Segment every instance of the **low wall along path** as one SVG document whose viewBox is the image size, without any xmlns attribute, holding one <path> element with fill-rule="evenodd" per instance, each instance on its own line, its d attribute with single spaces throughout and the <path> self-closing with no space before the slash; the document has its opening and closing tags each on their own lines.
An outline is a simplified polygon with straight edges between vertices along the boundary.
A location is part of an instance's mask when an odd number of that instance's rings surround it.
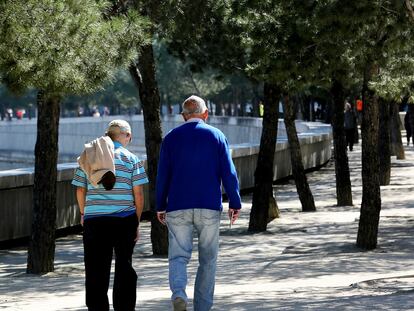
<svg viewBox="0 0 414 311">
<path fill-rule="evenodd" d="M 80 217 L 76 203 L 75 190 L 71 183 L 74 172 L 77 167 L 76 158 L 83 149 L 83 144 L 96 138 L 102 136 L 109 121 L 116 118 L 124 118 L 131 123 L 134 138 L 131 145 L 128 149 L 137 154 L 145 161 L 143 116 L 133 116 L 129 118 L 115 116 L 104 118 L 70 118 L 61 120 L 59 132 L 59 158 L 69 162 L 58 165 L 57 203 L 57 229 L 74 226 L 80 224 Z M 32 215 L 32 200 L 34 168 L 30 167 L 3 171 L 0 171 L 0 216 L 2 222 L 0 229 L 0 242 L 26 237 L 30 235 Z M 262 119 L 258 118 L 210 117 L 208 123 L 222 130 L 228 139 L 230 145 L 232 157 L 238 173 L 241 189 L 251 189 L 254 185 L 254 173 L 256 166 L 259 149 Z M 297 121 L 296 126 L 299 134 L 305 170 L 318 167 L 328 162 L 331 157 L 332 139 L 331 126 L 322 123 Z M 32 157 L 36 138 L 36 120 L 29 121 L 0 122 L 0 153 L 12 156 L 25 158 Z M 279 120 L 279 125 L 274 164 L 274 181 L 291 175 L 290 155 L 283 120 Z M 180 116 L 170 116 L 163 119 L 163 134 L 183 122 Z"/>
</svg>

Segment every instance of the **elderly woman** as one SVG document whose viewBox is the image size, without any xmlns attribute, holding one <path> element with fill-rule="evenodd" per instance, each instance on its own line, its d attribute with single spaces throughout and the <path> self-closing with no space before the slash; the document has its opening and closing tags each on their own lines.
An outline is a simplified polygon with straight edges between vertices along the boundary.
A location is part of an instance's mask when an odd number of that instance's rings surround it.
<svg viewBox="0 0 414 311">
<path fill-rule="evenodd" d="M 143 209 L 143 192 L 142 185 L 148 182 L 141 160 L 125 148 L 132 139 L 131 126 L 125 120 L 114 120 L 109 123 L 105 137 L 98 138 L 92 143 L 85 145 L 88 156 L 79 158 L 80 168 L 78 168 L 73 179 L 72 184 L 78 188 L 76 194 L 84 228 L 83 238 L 84 248 L 86 303 L 88 310 L 95 310 L 104 311 L 109 310 L 109 303 L 107 293 L 109 285 L 112 256 L 115 251 L 115 270 L 113 294 L 113 310 L 130 311 L 135 310 L 136 298 L 136 286 L 137 276 L 132 264 L 132 255 L 135 244 L 138 238 L 138 229 L 140 217 Z M 109 172 L 109 181 L 105 180 Z M 110 177 L 113 170 L 115 176 Z M 95 150 L 89 150 L 95 146 Z"/>
</svg>

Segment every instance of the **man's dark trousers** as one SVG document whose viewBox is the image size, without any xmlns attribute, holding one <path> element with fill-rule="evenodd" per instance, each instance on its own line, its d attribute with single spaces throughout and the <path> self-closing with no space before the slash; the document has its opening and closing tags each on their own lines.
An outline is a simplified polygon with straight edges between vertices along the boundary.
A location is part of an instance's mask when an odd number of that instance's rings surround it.
<svg viewBox="0 0 414 311">
<path fill-rule="evenodd" d="M 109 310 L 109 303 L 107 294 L 110 278 L 110 273 L 113 250 L 115 250 L 115 271 L 113 293 L 113 306 L 115 311 L 130 311 L 135 310 L 136 298 L 136 288 L 137 276 L 135 271 L 132 266 L 132 255 L 134 247 L 138 223 L 137 216 L 135 214 L 125 217 L 110 217 L 106 216 L 86 219 L 84 223 L 84 231 L 83 235 L 84 249 L 85 274 L 86 278 L 86 304 L 89 311 L 104 311 Z"/>
</svg>

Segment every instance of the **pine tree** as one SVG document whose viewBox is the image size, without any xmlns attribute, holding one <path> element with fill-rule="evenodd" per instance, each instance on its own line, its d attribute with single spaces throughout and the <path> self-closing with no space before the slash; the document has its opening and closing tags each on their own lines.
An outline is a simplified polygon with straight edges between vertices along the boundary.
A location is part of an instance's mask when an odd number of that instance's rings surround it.
<svg viewBox="0 0 414 311">
<path fill-rule="evenodd" d="M 194 7 L 193 13 L 186 17 L 181 24 L 177 24 L 176 32 L 170 45 L 180 56 L 191 59 L 197 68 L 211 66 L 226 72 L 242 71 L 253 81 L 264 82 L 264 110 L 268 115 L 264 117 L 259 156 L 255 173 L 255 185 L 249 230 L 254 232 L 266 230 L 269 206 L 274 206 L 273 179 L 273 162 L 278 124 L 278 106 L 283 94 L 294 95 L 305 85 L 302 75 L 313 71 L 313 67 L 305 66 L 301 59 L 304 54 L 309 55 L 313 49 L 306 49 L 309 35 L 302 29 L 308 29 L 306 21 L 309 17 L 307 4 L 297 1 L 293 3 L 282 1 L 262 1 L 258 2 L 246 1 L 197 1 L 188 5 Z M 285 122 L 288 126 L 293 170 L 298 187 L 303 210 L 315 210 L 314 201 L 304 174 L 300 149 L 294 124 L 294 116 L 287 115 Z M 192 28 L 194 35 L 188 38 L 181 36 L 188 28 Z M 295 110 L 290 110 L 294 115 Z"/>
<path fill-rule="evenodd" d="M 327 88 L 331 94 L 332 100 L 332 120 L 335 168 L 337 203 L 338 206 L 346 206 L 353 205 L 349 165 L 348 160 L 344 126 L 344 108 L 346 96 L 346 90 L 357 84 L 361 82 L 360 72 L 356 72 L 355 65 L 351 52 L 354 47 L 351 43 L 355 36 L 355 29 L 348 26 L 353 20 L 352 16 L 355 9 L 352 4 L 339 1 L 321 1 L 316 4 L 311 23 L 315 26 L 314 43 L 316 48 L 315 53 L 315 62 L 319 67 L 314 78 L 314 83 Z"/>
<path fill-rule="evenodd" d="M 242 23 L 244 30 L 245 48 L 248 52 L 248 58 L 247 72 L 257 79 L 276 85 L 281 92 L 279 96 L 283 97 L 284 119 L 288 137 L 291 159 L 292 171 L 302 207 L 302 211 L 316 211 L 314 199 L 307 180 L 302 161 L 302 155 L 294 121 L 296 114 L 293 103 L 290 99 L 299 92 L 305 89 L 314 74 L 315 68 L 313 57 L 315 52 L 313 38 L 314 28 L 310 22 L 313 10 L 313 4 L 309 2 L 297 1 L 263 1 L 255 3 L 245 3 L 235 4 L 233 23 Z M 256 210 L 253 205 L 252 214 Z M 255 228 L 249 227 L 250 232 Z"/>
<path fill-rule="evenodd" d="M 364 106 L 362 125 L 362 170 L 363 192 L 357 240 L 357 246 L 367 250 L 376 248 L 381 207 L 379 158 L 378 151 L 379 123 L 379 94 L 375 84 L 381 77 L 381 73 L 387 69 L 387 63 L 392 60 L 395 52 L 402 49 L 406 51 L 405 46 L 411 45 L 411 35 L 407 10 L 403 2 L 391 0 L 387 1 L 349 1 L 345 2 L 335 1 L 330 1 L 344 8 L 352 8 L 352 19 L 348 19 L 345 24 L 349 30 L 353 31 L 353 38 L 344 42 L 349 47 L 355 62 L 356 71 L 361 72 L 363 76 L 363 85 L 362 90 Z"/>
<path fill-rule="evenodd" d="M 314 23 L 317 27 L 317 32 L 315 38 L 318 52 L 316 54 L 321 62 L 321 80 L 326 79 L 323 75 L 327 73 L 331 80 L 334 97 L 339 98 L 337 106 L 337 119 L 334 125 L 334 135 L 342 139 L 341 116 L 342 104 L 340 98 L 348 78 L 355 81 L 363 78 L 362 89 L 364 108 L 362 124 L 362 165 L 363 195 L 357 242 L 358 246 L 364 249 L 372 249 L 376 247 L 380 212 L 381 208 L 380 183 L 380 162 L 378 153 L 379 123 L 379 98 L 381 93 L 393 86 L 390 80 L 383 80 L 390 67 L 390 62 L 400 62 L 411 48 L 406 48 L 412 45 L 410 35 L 411 31 L 408 25 L 408 11 L 403 1 L 349 1 L 331 0 L 329 1 L 318 1 L 316 6 Z M 335 142 L 335 152 L 343 154 L 343 143 Z M 387 133 L 381 137 L 387 140 Z M 380 80 L 384 82 L 380 87 Z M 400 69 L 399 75 L 403 74 Z"/>
<path fill-rule="evenodd" d="M 172 26 L 180 10 L 180 2 L 175 0 L 166 1 L 161 4 L 159 1 L 149 0 L 137 1 L 126 7 L 127 10 L 132 8 L 137 10 L 151 21 L 150 33 L 152 41 L 141 47 L 140 48 L 140 57 L 131 63 L 129 69 L 131 75 L 138 89 L 144 116 L 145 142 L 147 157 L 148 176 L 150 181 L 149 188 L 149 194 L 151 226 L 151 238 L 153 255 L 168 255 L 168 229 L 157 220 L 156 213 L 155 189 L 159 155 L 162 141 L 162 133 L 160 113 L 161 106 L 160 101 L 160 96 L 156 74 L 156 62 L 154 56 L 154 52 L 153 41 L 158 37 L 162 38 L 168 35 L 168 32 Z"/>
<path fill-rule="evenodd" d="M 5 0 L 0 3 L 0 77 L 10 90 L 20 92 L 28 88 L 38 89 L 38 127 L 35 151 L 35 169 L 33 199 L 33 210 L 32 233 L 28 254 L 27 273 L 46 273 L 54 270 L 54 259 L 56 216 L 56 187 L 58 144 L 58 134 L 60 103 L 64 95 L 92 92 L 100 88 L 106 80 L 111 80 L 116 69 L 126 65 L 136 57 L 138 46 L 147 42 L 145 32 L 149 22 L 132 11 L 119 17 L 109 18 L 105 17 L 109 7 L 107 2 L 87 0 L 60 0 L 56 1 L 44 0 L 35 0 L 19 1 Z"/>
</svg>

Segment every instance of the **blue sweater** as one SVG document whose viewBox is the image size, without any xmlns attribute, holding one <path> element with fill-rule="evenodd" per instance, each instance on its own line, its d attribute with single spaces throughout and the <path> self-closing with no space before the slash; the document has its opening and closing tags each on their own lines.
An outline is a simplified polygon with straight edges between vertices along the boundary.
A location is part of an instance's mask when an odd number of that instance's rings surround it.
<svg viewBox="0 0 414 311">
<path fill-rule="evenodd" d="M 229 199 L 229 208 L 240 209 L 241 204 L 237 174 L 229 152 L 228 144 L 225 136 L 221 131 L 201 121 L 196 122 L 188 121 L 169 132 L 162 143 L 159 162 L 156 188 L 157 202 L 157 211 L 171 211 L 187 209 L 202 208 L 216 210 L 222 210 L 222 204 L 221 181 Z"/>
</svg>

